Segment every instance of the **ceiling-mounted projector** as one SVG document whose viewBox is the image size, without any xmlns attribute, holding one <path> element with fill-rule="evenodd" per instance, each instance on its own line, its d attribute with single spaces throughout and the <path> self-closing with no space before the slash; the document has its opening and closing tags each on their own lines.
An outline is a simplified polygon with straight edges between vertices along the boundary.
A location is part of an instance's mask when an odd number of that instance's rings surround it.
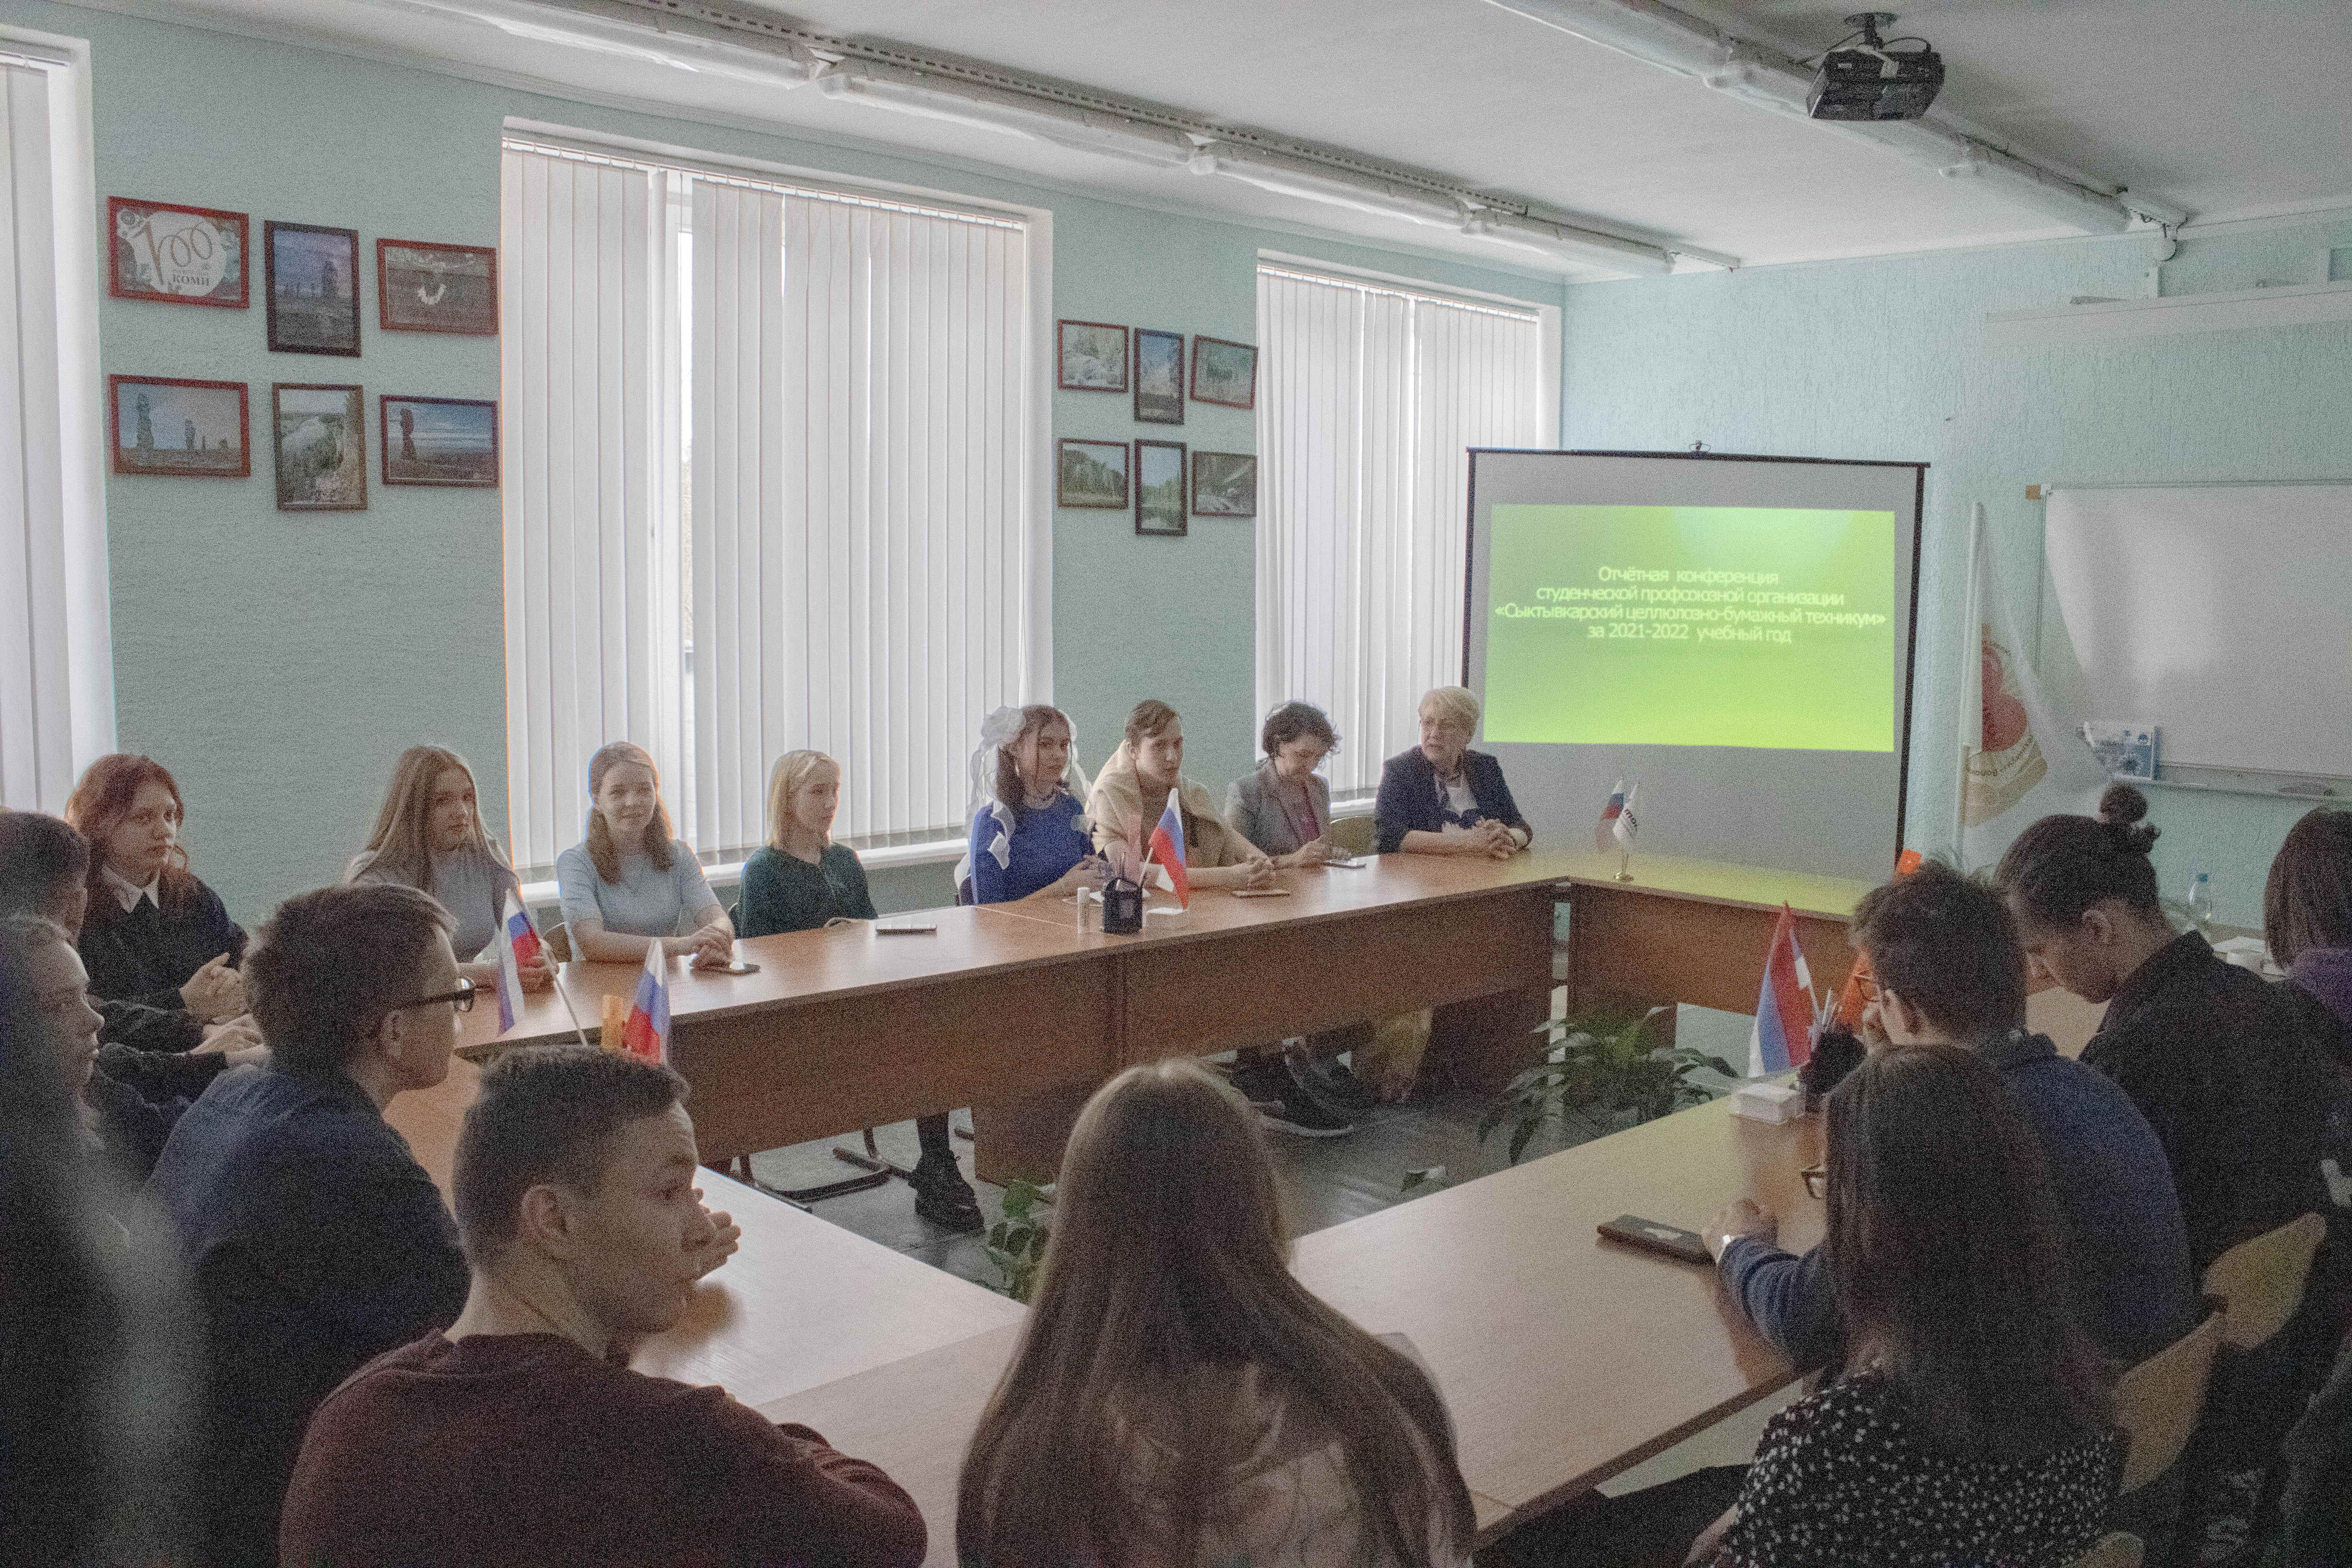
<svg viewBox="0 0 2352 1568">
<path fill-rule="evenodd" d="M 1806 100 L 1810 117 L 1828 121 L 1913 121 L 1924 115 L 1938 92 L 1944 78 L 1942 59 L 1922 38 L 1881 39 L 1880 29 L 1896 22 L 1896 14 L 1872 11 L 1845 17 L 1847 25 L 1858 30 L 1822 56 Z"/>
</svg>

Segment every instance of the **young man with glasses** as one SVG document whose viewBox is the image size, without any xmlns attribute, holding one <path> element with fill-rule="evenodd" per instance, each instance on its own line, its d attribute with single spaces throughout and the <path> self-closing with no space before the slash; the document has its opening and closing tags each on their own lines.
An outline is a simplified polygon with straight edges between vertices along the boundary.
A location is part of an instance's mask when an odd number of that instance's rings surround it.
<svg viewBox="0 0 2352 1568">
<path fill-rule="evenodd" d="M 2027 963 L 2013 923 L 1998 893 L 1933 862 L 1865 894 L 1852 919 L 1849 937 L 1876 975 L 1876 992 L 1862 1017 L 1861 1036 L 1874 1051 L 1887 1045 L 1938 1045 L 1970 1050 L 1991 1064 L 2038 1139 L 2065 1228 L 2077 1304 L 2085 1327 L 2104 1352 L 2126 1365 L 2156 1352 L 2194 1325 L 2198 1314 L 2186 1233 L 2161 1144 L 2126 1094 L 2094 1068 L 2058 1055 L 2051 1040 L 2023 1028 Z M 1801 1367 L 1838 1362 L 1843 1353 L 1830 1278 L 1835 1262 L 1819 1247 L 1800 1258 L 1777 1246 L 1777 1220 L 1747 1199 L 1718 1211 L 1702 1232 L 1728 1291 L 1755 1327 Z M 1804 1173 L 1809 1195 L 1822 1195 L 1822 1177 Z"/>
<path fill-rule="evenodd" d="M 178 1121 L 150 1178 L 190 1275 L 205 1324 L 206 1371 L 198 1415 L 206 1560 L 217 1564 L 275 1563 L 279 1503 L 308 1417 L 330 1391 L 371 1357 L 453 1321 L 465 1301 L 468 1278 L 452 1220 L 434 1184 L 382 1112 L 397 1094 L 441 1083 L 473 987 L 460 977 L 449 939 L 450 917 L 430 896 L 402 885 L 330 887 L 287 900 L 265 925 L 244 969 L 248 999 L 270 1053 L 269 1064 L 222 1073 Z"/>
</svg>

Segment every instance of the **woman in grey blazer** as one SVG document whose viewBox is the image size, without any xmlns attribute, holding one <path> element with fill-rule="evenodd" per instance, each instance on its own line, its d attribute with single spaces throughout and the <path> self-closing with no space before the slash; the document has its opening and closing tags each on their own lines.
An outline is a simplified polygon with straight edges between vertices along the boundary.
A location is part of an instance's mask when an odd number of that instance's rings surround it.
<svg viewBox="0 0 2352 1568">
<path fill-rule="evenodd" d="M 1229 829 L 1273 858 L 1276 867 L 1318 865 L 1340 854 L 1328 841 L 1331 820 L 1328 785 L 1315 771 L 1339 741 L 1327 716 L 1314 705 L 1294 700 L 1276 707 L 1265 719 L 1260 738 L 1265 760 L 1249 775 L 1230 784 L 1223 816 Z"/>
</svg>

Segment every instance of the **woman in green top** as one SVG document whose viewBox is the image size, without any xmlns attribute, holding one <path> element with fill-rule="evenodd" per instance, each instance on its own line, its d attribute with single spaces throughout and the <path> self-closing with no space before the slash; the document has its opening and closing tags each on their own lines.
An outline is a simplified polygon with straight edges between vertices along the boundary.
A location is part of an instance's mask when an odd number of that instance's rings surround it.
<svg viewBox="0 0 2352 1568">
<path fill-rule="evenodd" d="M 854 850 L 831 841 L 830 831 L 841 791 L 841 769 L 823 752 L 804 750 L 787 752 L 773 765 L 769 791 L 770 841 L 743 866 L 738 930 L 744 938 L 822 928 L 835 918 L 871 920 L 877 917 L 862 867 Z"/>
<path fill-rule="evenodd" d="M 863 869 L 855 851 L 830 839 L 843 778 L 839 765 L 822 752 L 803 750 L 786 753 L 773 765 L 768 796 L 770 841 L 744 864 L 738 929 L 746 937 L 818 929 L 836 919 L 874 920 L 877 916 Z M 946 1113 L 918 1119 L 921 1155 L 910 1175 L 918 1216 L 950 1230 L 972 1233 L 983 1227 L 976 1195 L 958 1167 Z"/>
</svg>

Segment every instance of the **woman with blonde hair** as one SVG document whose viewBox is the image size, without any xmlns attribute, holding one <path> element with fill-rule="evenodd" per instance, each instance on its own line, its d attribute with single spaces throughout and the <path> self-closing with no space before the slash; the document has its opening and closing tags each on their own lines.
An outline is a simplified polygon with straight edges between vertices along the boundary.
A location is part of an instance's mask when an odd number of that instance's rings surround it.
<svg viewBox="0 0 2352 1568">
<path fill-rule="evenodd" d="M 1468 748 L 1483 714 L 1477 697 L 1464 687 L 1445 686 L 1427 691 L 1418 707 L 1419 743 L 1386 761 L 1375 807 L 1376 846 L 1380 853 L 1464 854 L 1507 859 L 1529 846 L 1533 834 L 1510 793 L 1497 758 Z"/>
<path fill-rule="evenodd" d="M 479 987 L 498 984 L 499 964 L 478 958 L 495 942 L 508 894 L 521 898 L 519 881 L 498 847 L 487 836 L 478 815 L 476 783 L 468 763 L 456 752 L 433 744 L 409 747 L 396 759 L 390 786 L 366 845 L 346 868 L 346 882 L 400 883 L 430 894 L 448 910 L 457 923 L 452 941 L 463 975 Z M 524 990 L 538 990 L 549 984 L 550 972 L 542 957 L 519 970 Z"/>
<path fill-rule="evenodd" d="M 830 833 L 839 803 L 843 776 L 839 764 L 820 751 L 800 750 L 785 753 L 772 766 L 768 795 L 769 841 L 744 864 L 740 910 L 742 934 L 751 937 L 821 929 L 836 920 L 872 921 L 877 917 L 862 866 L 854 849 L 834 841 Z M 952 1231 L 968 1234 L 982 1227 L 977 1195 L 958 1167 L 946 1112 L 917 1121 L 921 1154 L 909 1176 L 918 1216 Z"/>
<path fill-rule="evenodd" d="M 673 837 L 654 759 L 630 742 L 615 742 L 600 748 L 591 758 L 587 773 L 591 803 L 584 842 L 561 854 L 556 867 L 561 903 L 573 951 L 586 961 L 642 963 L 648 946 L 657 942 L 667 954 L 692 953 L 697 963 L 722 965 L 731 962 L 735 931 L 725 910 L 713 896 L 690 845 Z"/>
<path fill-rule="evenodd" d="M 957 1555 L 977 1568 L 1087 1563 L 1103 1568 L 1421 1568 L 1465 1561 L 1475 1526 L 1444 1405 L 1427 1375 L 1408 1354 L 1361 1331 L 1294 1279 L 1271 1161 L 1254 1113 L 1236 1093 L 1191 1060 L 1181 1058 L 1129 1069 L 1097 1091 L 1080 1116 L 1064 1156 L 1047 1256 L 1019 1350 L 983 1415 L 961 1476 Z"/>
</svg>

